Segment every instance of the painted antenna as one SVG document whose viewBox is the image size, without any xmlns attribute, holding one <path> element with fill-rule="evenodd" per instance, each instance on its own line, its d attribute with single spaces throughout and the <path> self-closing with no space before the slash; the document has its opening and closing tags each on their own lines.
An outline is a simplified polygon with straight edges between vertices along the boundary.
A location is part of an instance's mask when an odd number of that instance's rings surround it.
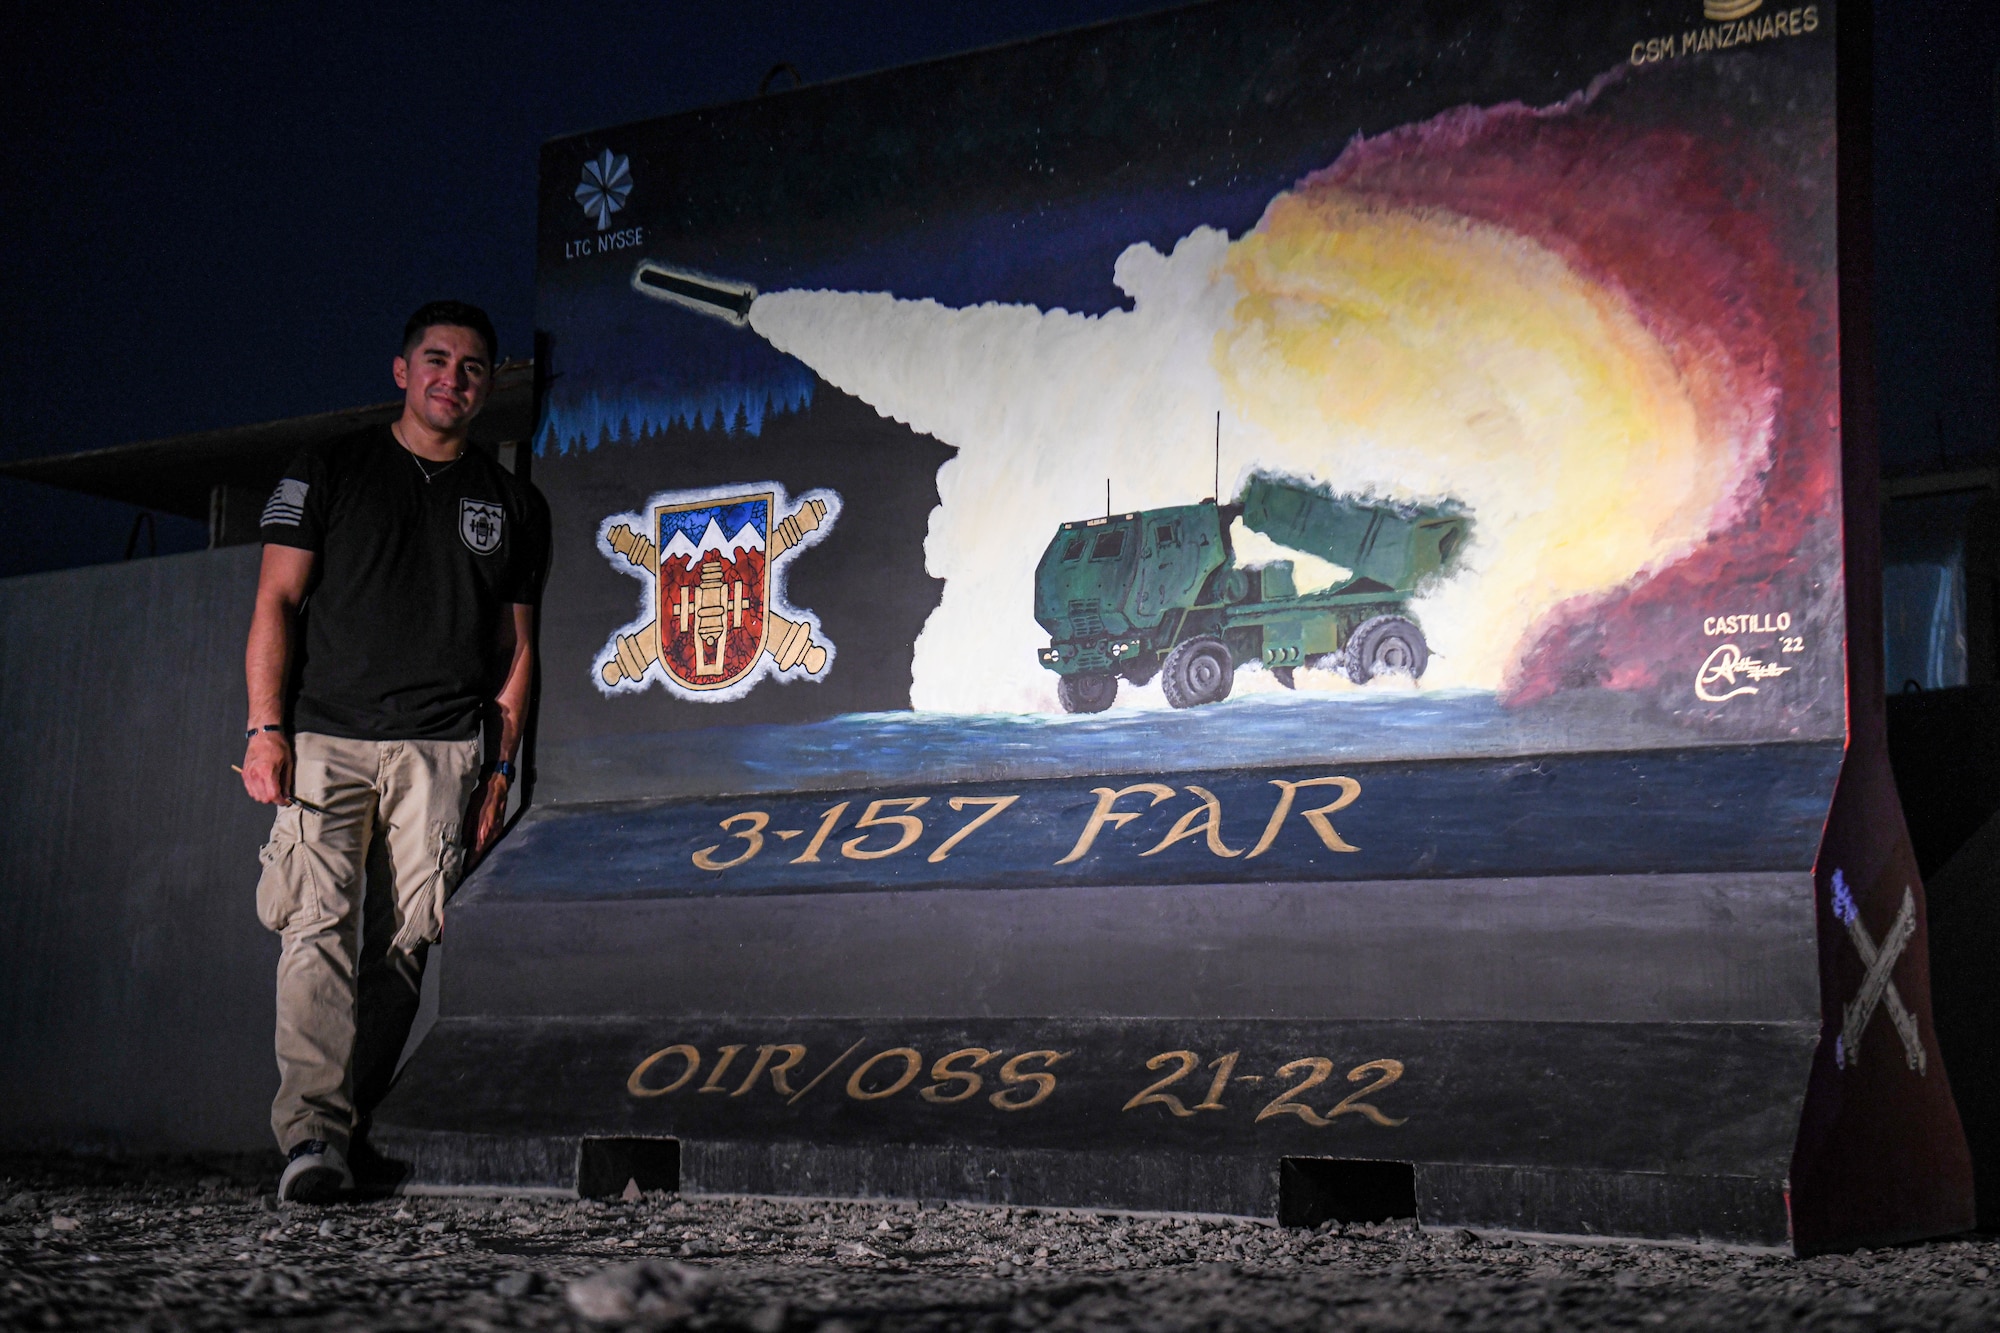
<svg viewBox="0 0 2000 1333">
<path fill-rule="evenodd" d="M 1111 480 L 1107 476 L 1106 483 L 1106 514 L 1107 520 L 1111 515 Z"/>
<path fill-rule="evenodd" d="M 1220 434 L 1220 409 L 1216 413 L 1215 440 L 1214 483 L 1212 497 L 1219 505 L 1220 494 L 1219 473 Z"/>
</svg>

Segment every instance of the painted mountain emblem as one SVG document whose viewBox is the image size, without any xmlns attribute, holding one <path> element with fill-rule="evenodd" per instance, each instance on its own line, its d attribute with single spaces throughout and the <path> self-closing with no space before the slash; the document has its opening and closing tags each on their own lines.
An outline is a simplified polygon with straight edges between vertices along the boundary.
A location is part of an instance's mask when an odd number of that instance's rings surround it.
<svg viewBox="0 0 2000 1333">
<path fill-rule="evenodd" d="M 641 690 L 656 681 L 680 697 L 703 702 L 739 699 L 765 677 L 823 679 L 834 657 L 815 616 L 785 604 L 782 575 L 791 558 L 826 535 L 840 511 L 840 498 L 831 491 L 815 491 L 793 506 L 779 485 L 767 483 L 701 491 L 668 492 L 653 496 L 640 512 L 610 516 L 599 527 L 598 548 L 619 568 L 645 582 L 643 617 L 612 635 L 594 664 L 597 683 L 606 694 Z"/>
</svg>

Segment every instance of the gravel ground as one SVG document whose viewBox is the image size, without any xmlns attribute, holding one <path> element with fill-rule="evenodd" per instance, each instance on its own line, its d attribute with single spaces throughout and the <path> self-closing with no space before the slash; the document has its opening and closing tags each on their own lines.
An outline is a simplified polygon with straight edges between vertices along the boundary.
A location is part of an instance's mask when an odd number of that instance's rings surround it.
<svg viewBox="0 0 2000 1333">
<path fill-rule="evenodd" d="M 675 1328 L 785 1333 L 861 1333 L 865 1330 L 1178 1329 L 1990 1329 L 2000 1325 L 2000 1239 L 1977 1237 L 1804 1261 L 1712 1249 L 1543 1243 L 1466 1233 L 1423 1233 L 1399 1224 L 1290 1231 L 1259 1221 L 925 1204 L 646 1195 L 614 1203 L 530 1197 L 384 1199 L 319 1209 L 275 1203 L 275 1160 L 118 1162 L 43 1157 L 0 1159 L 0 1328 L 420 1330 Z"/>
</svg>

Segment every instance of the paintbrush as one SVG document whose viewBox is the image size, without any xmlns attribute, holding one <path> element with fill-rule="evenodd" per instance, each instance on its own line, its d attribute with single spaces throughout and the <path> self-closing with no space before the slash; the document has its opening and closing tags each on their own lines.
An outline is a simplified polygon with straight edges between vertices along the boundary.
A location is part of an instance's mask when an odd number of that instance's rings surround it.
<svg viewBox="0 0 2000 1333">
<path fill-rule="evenodd" d="M 296 805 L 307 811 L 324 816 L 330 813 L 322 807 L 292 794 L 288 799 L 287 803 Z M 244 772 L 240 766 L 232 764 L 231 769 L 240 775 Z"/>
</svg>

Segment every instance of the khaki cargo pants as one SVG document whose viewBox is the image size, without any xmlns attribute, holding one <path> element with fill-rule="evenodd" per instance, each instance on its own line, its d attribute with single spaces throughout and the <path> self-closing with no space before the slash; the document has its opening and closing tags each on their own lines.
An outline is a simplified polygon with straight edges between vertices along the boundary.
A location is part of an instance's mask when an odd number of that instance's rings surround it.
<svg viewBox="0 0 2000 1333">
<path fill-rule="evenodd" d="M 358 741 L 302 732 L 295 737 L 295 794 L 329 812 L 322 816 L 295 805 L 280 808 L 264 849 L 256 902 L 262 923 L 282 937 L 277 983 L 276 1055 L 281 1078 L 271 1123 L 281 1150 L 318 1138 L 347 1150 L 359 1111 L 365 1115 L 385 1091 L 417 1007 L 425 954 L 441 934 L 444 905 L 463 873 L 462 818 L 479 776 L 479 741 Z"/>
</svg>

